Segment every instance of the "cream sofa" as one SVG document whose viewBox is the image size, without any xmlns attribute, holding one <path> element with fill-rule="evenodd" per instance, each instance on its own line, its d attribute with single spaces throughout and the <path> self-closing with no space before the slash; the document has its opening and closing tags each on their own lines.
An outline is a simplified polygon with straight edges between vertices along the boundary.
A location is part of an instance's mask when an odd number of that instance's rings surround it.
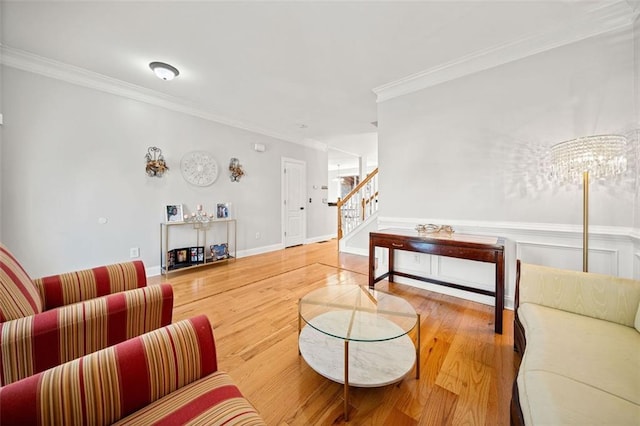
<svg viewBox="0 0 640 426">
<path fill-rule="evenodd" d="M 607 425 L 640 425 L 640 281 L 597 274 L 569 271 L 518 262 L 516 289 L 516 308 L 514 330 L 515 349 L 523 355 L 514 387 L 511 408 L 511 424 L 542 425 L 578 424 Z"/>
</svg>

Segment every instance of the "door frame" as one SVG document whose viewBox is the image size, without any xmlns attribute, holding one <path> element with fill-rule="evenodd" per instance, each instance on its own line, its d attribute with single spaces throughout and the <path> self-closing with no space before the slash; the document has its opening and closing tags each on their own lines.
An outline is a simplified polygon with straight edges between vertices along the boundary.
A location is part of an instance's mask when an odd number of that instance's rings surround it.
<svg viewBox="0 0 640 426">
<path fill-rule="evenodd" d="M 285 163 L 294 163 L 302 166 L 302 176 L 303 174 L 302 182 L 304 193 L 303 199 L 305 202 L 305 209 L 303 210 L 302 227 L 302 234 L 303 244 L 306 244 L 307 234 L 307 207 L 306 199 L 307 201 L 306 177 L 307 173 L 306 162 L 304 161 L 288 157 L 281 157 L 281 167 L 280 171 L 281 175 L 281 201 L 280 205 L 281 211 L 281 243 L 284 248 L 286 248 L 286 240 L 285 236 L 286 226 L 286 213 L 285 202 L 286 198 L 285 189 Z"/>
</svg>

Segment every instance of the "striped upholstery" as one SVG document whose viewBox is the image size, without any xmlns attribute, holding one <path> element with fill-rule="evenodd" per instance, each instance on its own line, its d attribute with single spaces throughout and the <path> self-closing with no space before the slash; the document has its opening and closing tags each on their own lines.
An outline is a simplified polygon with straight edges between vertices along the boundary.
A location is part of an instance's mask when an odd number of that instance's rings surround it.
<svg viewBox="0 0 640 426">
<path fill-rule="evenodd" d="M 86 425 L 107 425 L 121 420 L 122 424 L 181 424 L 196 423 L 210 425 L 265 425 L 254 408 L 245 400 L 226 374 L 218 372 L 215 345 L 210 324 L 204 315 L 173 324 L 0 388 L 0 424 L 27 424 L 38 425 L 61 424 Z"/>
<path fill-rule="evenodd" d="M 173 300 L 172 287 L 168 285 L 147 287 L 145 270 L 142 261 L 127 262 L 37 279 L 32 281 L 11 253 L 0 242 L 0 386 L 7 384 L 44 370 L 166 325 L 171 323 Z"/>
<path fill-rule="evenodd" d="M 228 374 L 218 371 L 174 392 L 115 423 L 119 426 L 156 425 L 197 424 L 204 425 L 261 425 L 265 424 L 253 407 L 242 395 Z"/>
<path fill-rule="evenodd" d="M 146 286 L 146 276 L 143 261 L 133 261 L 98 267 L 90 269 L 36 279 L 33 281 L 38 290 L 46 310 L 103 296 Z"/>
<path fill-rule="evenodd" d="M 8 320 L 12 320 L 42 312 L 43 308 L 41 300 L 37 290 L 30 278 L 26 272 L 4 245 L 0 243 L 0 323 Z"/>
<path fill-rule="evenodd" d="M 17 320 L 0 323 L 0 385 L 4 385 L 85 355 L 156 329 L 171 323 L 173 300 L 172 286 L 167 284 L 151 286 L 119 293 L 67 306 Z"/>
</svg>

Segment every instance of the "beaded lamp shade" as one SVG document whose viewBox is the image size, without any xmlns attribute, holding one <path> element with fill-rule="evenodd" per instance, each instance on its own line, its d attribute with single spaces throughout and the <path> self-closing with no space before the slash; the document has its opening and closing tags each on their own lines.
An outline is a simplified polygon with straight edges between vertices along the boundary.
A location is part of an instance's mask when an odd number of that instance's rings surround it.
<svg viewBox="0 0 640 426">
<path fill-rule="evenodd" d="M 579 138 L 554 145 L 551 149 L 551 174 L 558 182 L 573 183 L 579 183 L 583 180 L 583 172 L 589 172 L 590 177 L 596 179 L 605 178 L 624 173 L 627 168 L 626 152 L 627 140 L 623 135 L 599 135 Z"/>
</svg>

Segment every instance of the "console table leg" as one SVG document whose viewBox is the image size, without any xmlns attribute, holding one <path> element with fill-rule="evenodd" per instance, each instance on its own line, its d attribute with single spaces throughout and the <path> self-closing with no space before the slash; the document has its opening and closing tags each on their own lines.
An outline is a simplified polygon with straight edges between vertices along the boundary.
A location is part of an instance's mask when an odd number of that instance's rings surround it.
<svg viewBox="0 0 640 426">
<path fill-rule="evenodd" d="M 394 266 L 395 261 L 394 258 L 395 251 L 392 247 L 387 250 L 389 251 L 388 262 L 388 271 L 389 275 L 388 279 L 389 283 L 393 283 L 394 281 L 394 274 L 393 276 Z"/>
<path fill-rule="evenodd" d="M 349 399 L 349 361 L 348 353 L 349 341 L 345 339 L 344 362 L 345 360 L 344 367 L 345 376 L 344 381 L 344 417 L 346 423 L 348 421 Z"/>
</svg>

